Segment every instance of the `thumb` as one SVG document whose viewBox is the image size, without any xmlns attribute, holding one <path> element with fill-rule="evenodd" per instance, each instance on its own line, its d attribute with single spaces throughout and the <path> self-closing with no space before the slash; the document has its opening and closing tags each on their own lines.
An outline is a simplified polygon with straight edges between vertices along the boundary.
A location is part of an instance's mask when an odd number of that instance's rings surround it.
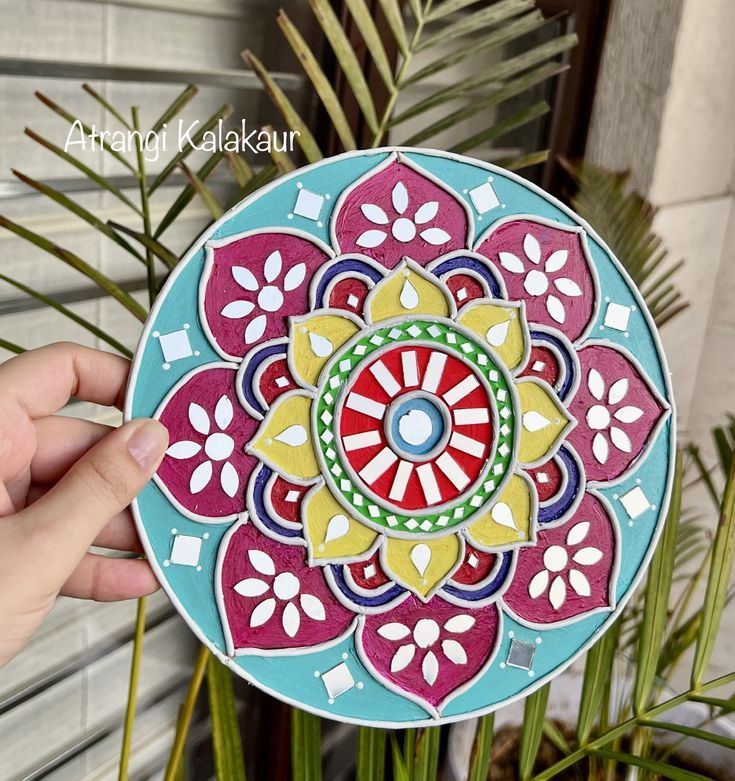
<svg viewBox="0 0 735 781">
<path fill-rule="evenodd" d="M 53 488 L 16 517 L 25 534 L 34 539 L 35 556 L 42 557 L 42 568 L 60 568 L 54 574 L 64 582 L 98 534 L 111 518 L 124 509 L 142 489 L 151 477 L 162 459 L 168 443 L 168 432 L 160 422 L 146 419 L 137 419 L 126 424 L 107 435 L 84 455 Z"/>
</svg>

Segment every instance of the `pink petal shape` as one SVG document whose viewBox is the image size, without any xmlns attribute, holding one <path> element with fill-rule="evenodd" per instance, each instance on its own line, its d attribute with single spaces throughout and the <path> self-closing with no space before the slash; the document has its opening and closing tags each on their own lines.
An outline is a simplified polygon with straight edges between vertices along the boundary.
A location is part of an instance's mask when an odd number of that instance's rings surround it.
<svg viewBox="0 0 735 781">
<path fill-rule="evenodd" d="M 455 606 L 435 596 L 427 605 L 412 596 L 388 612 L 376 615 L 368 615 L 358 633 L 357 645 L 362 659 L 377 678 L 391 688 L 421 704 L 430 714 L 437 715 L 458 689 L 481 675 L 494 655 L 500 635 L 500 615 L 496 604 L 470 610 L 474 623 L 461 619 L 469 615 L 468 609 Z M 427 621 L 427 614 L 440 629 L 431 636 L 432 642 L 424 647 L 380 630 L 386 625 L 399 624 L 408 628 L 413 635 L 420 621 Z M 451 632 L 446 626 L 462 626 L 463 632 Z"/>
<path fill-rule="evenodd" d="M 224 358 L 237 359 L 263 340 L 287 335 L 287 316 L 305 314 L 308 310 L 308 281 L 328 257 L 327 253 L 309 240 L 286 232 L 264 231 L 228 241 L 217 241 L 207 246 L 207 260 L 200 285 L 200 315 L 214 347 Z M 283 295 L 283 303 L 274 311 L 265 311 L 258 303 L 259 293 L 270 284 Z M 245 310 L 245 304 L 253 304 L 249 312 L 245 317 L 232 317 L 233 313 Z M 261 298 L 265 306 L 272 310 L 274 305 Z M 238 302 L 238 307 L 229 307 L 234 302 Z M 281 301 L 275 292 L 276 304 Z"/>
<path fill-rule="evenodd" d="M 300 546 L 285 545 L 263 535 L 251 522 L 241 522 L 232 527 L 223 539 L 218 556 L 218 571 L 215 584 L 229 655 L 284 651 L 297 648 L 311 650 L 338 639 L 350 630 L 355 616 L 335 599 L 328 587 L 320 567 L 307 567 L 305 560 L 305 549 Z M 273 585 L 278 576 L 287 573 L 298 580 L 298 593 L 288 600 L 280 599 Z M 267 584 L 267 592 L 249 597 L 255 589 L 244 589 L 241 584 L 257 579 Z M 265 560 L 273 562 L 273 574 L 264 574 L 271 568 L 262 566 L 258 570 L 254 564 Z M 275 604 L 261 607 L 268 599 L 274 599 Z"/>
<path fill-rule="evenodd" d="M 583 335 L 593 319 L 597 306 L 597 290 L 582 230 L 528 219 L 512 219 L 502 223 L 479 243 L 478 250 L 496 266 L 503 277 L 510 300 L 522 300 L 526 302 L 526 313 L 529 322 L 548 325 L 558 329 L 573 341 Z M 550 284 L 548 291 L 543 295 L 529 296 L 524 287 L 524 276 L 518 273 L 517 264 L 508 262 L 513 257 L 523 260 L 528 258 L 543 267 Z M 528 260 L 524 263 L 526 270 L 533 266 Z M 556 279 L 565 280 L 556 286 Z"/>
<path fill-rule="evenodd" d="M 338 251 L 342 253 L 356 252 L 371 257 L 391 269 L 406 255 L 422 266 L 446 252 L 465 248 L 468 237 L 469 223 L 465 208 L 456 196 L 424 175 L 412 165 L 394 157 L 358 183 L 338 202 L 335 223 L 335 234 Z M 386 215 L 391 226 L 400 218 L 413 224 L 417 220 L 423 229 L 407 241 L 398 240 L 390 229 L 379 242 L 375 230 L 376 207 Z M 438 206 L 434 217 L 424 220 L 433 209 L 421 208 L 430 202 L 436 202 Z M 364 206 L 369 206 L 366 216 Z"/>
<path fill-rule="evenodd" d="M 668 411 L 668 407 L 638 367 L 620 350 L 610 346 L 595 344 L 581 349 L 578 353 L 580 363 L 581 379 L 577 393 L 569 406 L 569 411 L 578 420 L 578 426 L 567 436 L 585 465 L 587 480 L 602 482 L 615 480 L 632 468 L 652 439 L 654 432 Z M 614 445 L 609 447 L 606 440 L 603 448 L 596 436 L 598 432 L 589 426 L 587 416 L 589 409 L 596 405 L 603 405 L 614 420 L 613 426 L 622 433 L 607 433 Z M 632 405 L 642 413 L 634 420 L 626 424 L 615 413 Z M 602 386 L 611 391 L 600 399 Z M 618 403 L 610 403 L 609 398 L 616 399 Z"/>
<path fill-rule="evenodd" d="M 243 448 L 255 433 L 258 423 L 244 412 L 237 399 L 235 391 L 236 366 L 220 364 L 204 366 L 185 376 L 172 390 L 154 415 L 168 428 L 171 444 L 183 441 L 196 443 L 201 448 L 189 458 L 177 458 L 177 449 L 165 456 L 155 476 L 156 481 L 176 507 L 197 520 L 216 521 L 231 519 L 245 509 L 244 487 L 256 463 L 253 457 L 245 454 Z M 234 448 L 226 460 L 209 460 L 205 446 L 208 437 L 193 426 L 190 411 L 198 408 L 213 422 L 216 418 L 215 411 L 219 405 L 221 421 L 225 419 L 224 411 L 231 412 L 222 398 L 231 406 L 232 417 L 227 424 L 227 434 L 234 442 Z M 232 489 L 234 482 L 230 469 L 235 469 L 239 487 L 231 496 L 222 486 Z M 200 413 L 192 417 L 201 429 Z M 222 471 L 228 463 L 227 472 L 222 480 Z M 222 437 L 221 433 L 214 433 L 209 436 Z"/>
<path fill-rule="evenodd" d="M 544 625 L 581 618 L 595 611 L 614 609 L 619 542 L 615 523 L 606 505 L 595 495 L 587 493 L 572 517 L 565 524 L 549 529 L 542 528 L 538 531 L 536 546 L 520 549 L 513 581 L 503 597 L 504 602 L 520 620 L 536 625 Z M 545 566 L 544 555 L 552 546 L 565 549 L 567 562 L 560 571 L 549 574 Z M 597 560 L 587 566 L 575 563 L 574 557 L 579 551 L 593 548 L 602 553 Z M 589 522 L 588 532 L 578 544 L 569 544 L 570 530 L 575 530 L 581 522 Z M 570 571 L 584 569 L 584 576 L 590 586 L 588 596 L 578 575 L 570 577 Z M 594 558 L 585 554 L 582 558 L 590 561 Z M 577 536 L 571 533 L 571 540 Z"/>
</svg>

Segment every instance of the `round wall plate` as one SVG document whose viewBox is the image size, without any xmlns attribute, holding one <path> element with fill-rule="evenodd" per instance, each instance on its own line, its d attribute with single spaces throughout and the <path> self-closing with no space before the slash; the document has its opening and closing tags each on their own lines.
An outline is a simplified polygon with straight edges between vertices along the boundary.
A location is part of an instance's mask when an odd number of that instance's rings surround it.
<svg viewBox="0 0 735 781">
<path fill-rule="evenodd" d="M 397 727 L 436 724 L 484 714 L 531 692 L 562 671 L 614 621 L 647 567 L 665 516 L 672 473 L 674 421 L 668 372 L 656 329 L 638 291 L 605 244 L 576 214 L 529 182 L 489 164 L 439 151 L 388 148 L 344 154 L 296 171 L 253 194 L 209 228 L 174 270 L 155 304 L 134 359 L 125 416 L 154 416 L 168 427 L 171 443 L 156 476 L 133 505 L 145 550 L 165 590 L 198 637 L 233 671 L 286 702 L 340 721 Z"/>
</svg>

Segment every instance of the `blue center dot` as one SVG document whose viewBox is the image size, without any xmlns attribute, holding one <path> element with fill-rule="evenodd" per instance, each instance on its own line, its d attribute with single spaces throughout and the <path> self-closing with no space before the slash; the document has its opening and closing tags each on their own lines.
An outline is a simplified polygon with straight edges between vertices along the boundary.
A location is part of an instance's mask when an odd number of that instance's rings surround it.
<svg viewBox="0 0 735 781">
<path fill-rule="evenodd" d="M 398 449 L 415 458 L 431 453 L 443 439 L 446 431 L 446 422 L 438 406 L 428 398 L 420 397 L 413 397 L 398 403 L 390 419 L 390 432 L 391 438 Z"/>
</svg>

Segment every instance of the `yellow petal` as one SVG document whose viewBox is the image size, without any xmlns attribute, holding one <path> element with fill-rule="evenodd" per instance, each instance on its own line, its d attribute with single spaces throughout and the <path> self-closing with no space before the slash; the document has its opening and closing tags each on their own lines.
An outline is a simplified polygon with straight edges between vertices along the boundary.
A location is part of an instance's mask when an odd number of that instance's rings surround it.
<svg viewBox="0 0 735 781">
<path fill-rule="evenodd" d="M 312 399 L 308 396 L 297 391 L 282 395 L 270 409 L 253 440 L 247 445 L 247 450 L 263 460 L 268 465 L 287 478 L 294 478 L 298 480 L 308 480 L 316 478 L 320 473 L 311 438 L 311 428 L 310 413 Z"/>
<path fill-rule="evenodd" d="M 480 518 L 469 525 L 466 530 L 471 542 L 486 550 L 506 548 L 511 545 L 516 547 L 523 543 L 532 541 L 532 518 L 535 506 L 534 491 L 529 480 L 514 473 L 499 497 Z"/>
<path fill-rule="evenodd" d="M 393 579 L 425 600 L 459 564 L 463 553 L 463 547 L 458 536 L 453 533 L 440 538 L 415 540 L 409 539 L 387 538 L 383 558 L 383 564 Z"/>
<path fill-rule="evenodd" d="M 496 354 L 509 370 L 513 370 L 526 361 L 530 345 L 527 336 L 528 331 L 524 308 L 519 304 L 497 302 L 497 301 L 480 300 L 471 302 L 462 309 L 458 316 L 458 322 L 478 335 L 482 344 L 487 346 Z"/>
<path fill-rule="evenodd" d="M 345 509 L 339 504 L 326 486 L 321 486 L 311 491 L 304 501 L 302 514 L 307 545 L 311 562 L 327 559 L 345 561 L 368 551 L 375 542 L 378 534 L 346 514 Z"/>
<path fill-rule="evenodd" d="M 292 369 L 296 378 L 305 384 L 315 386 L 322 369 L 335 352 L 360 330 L 360 326 L 352 320 L 338 315 L 308 315 L 304 317 L 292 317 L 290 323 L 289 358 Z"/>
<path fill-rule="evenodd" d="M 377 284 L 368 296 L 365 305 L 366 316 L 373 323 L 395 317 L 409 315 L 413 317 L 423 315 L 451 317 L 455 314 L 453 299 L 440 281 L 409 260 L 400 263 L 391 274 Z"/>
<path fill-rule="evenodd" d="M 522 379 L 516 383 L 521 408 L 519 462 L 526 464 L 536 464 L 546 459 L 551 451 L 574 425 L 574 420 L 570 417 L 547 384 L 534 379 Z"/>
</svg>

